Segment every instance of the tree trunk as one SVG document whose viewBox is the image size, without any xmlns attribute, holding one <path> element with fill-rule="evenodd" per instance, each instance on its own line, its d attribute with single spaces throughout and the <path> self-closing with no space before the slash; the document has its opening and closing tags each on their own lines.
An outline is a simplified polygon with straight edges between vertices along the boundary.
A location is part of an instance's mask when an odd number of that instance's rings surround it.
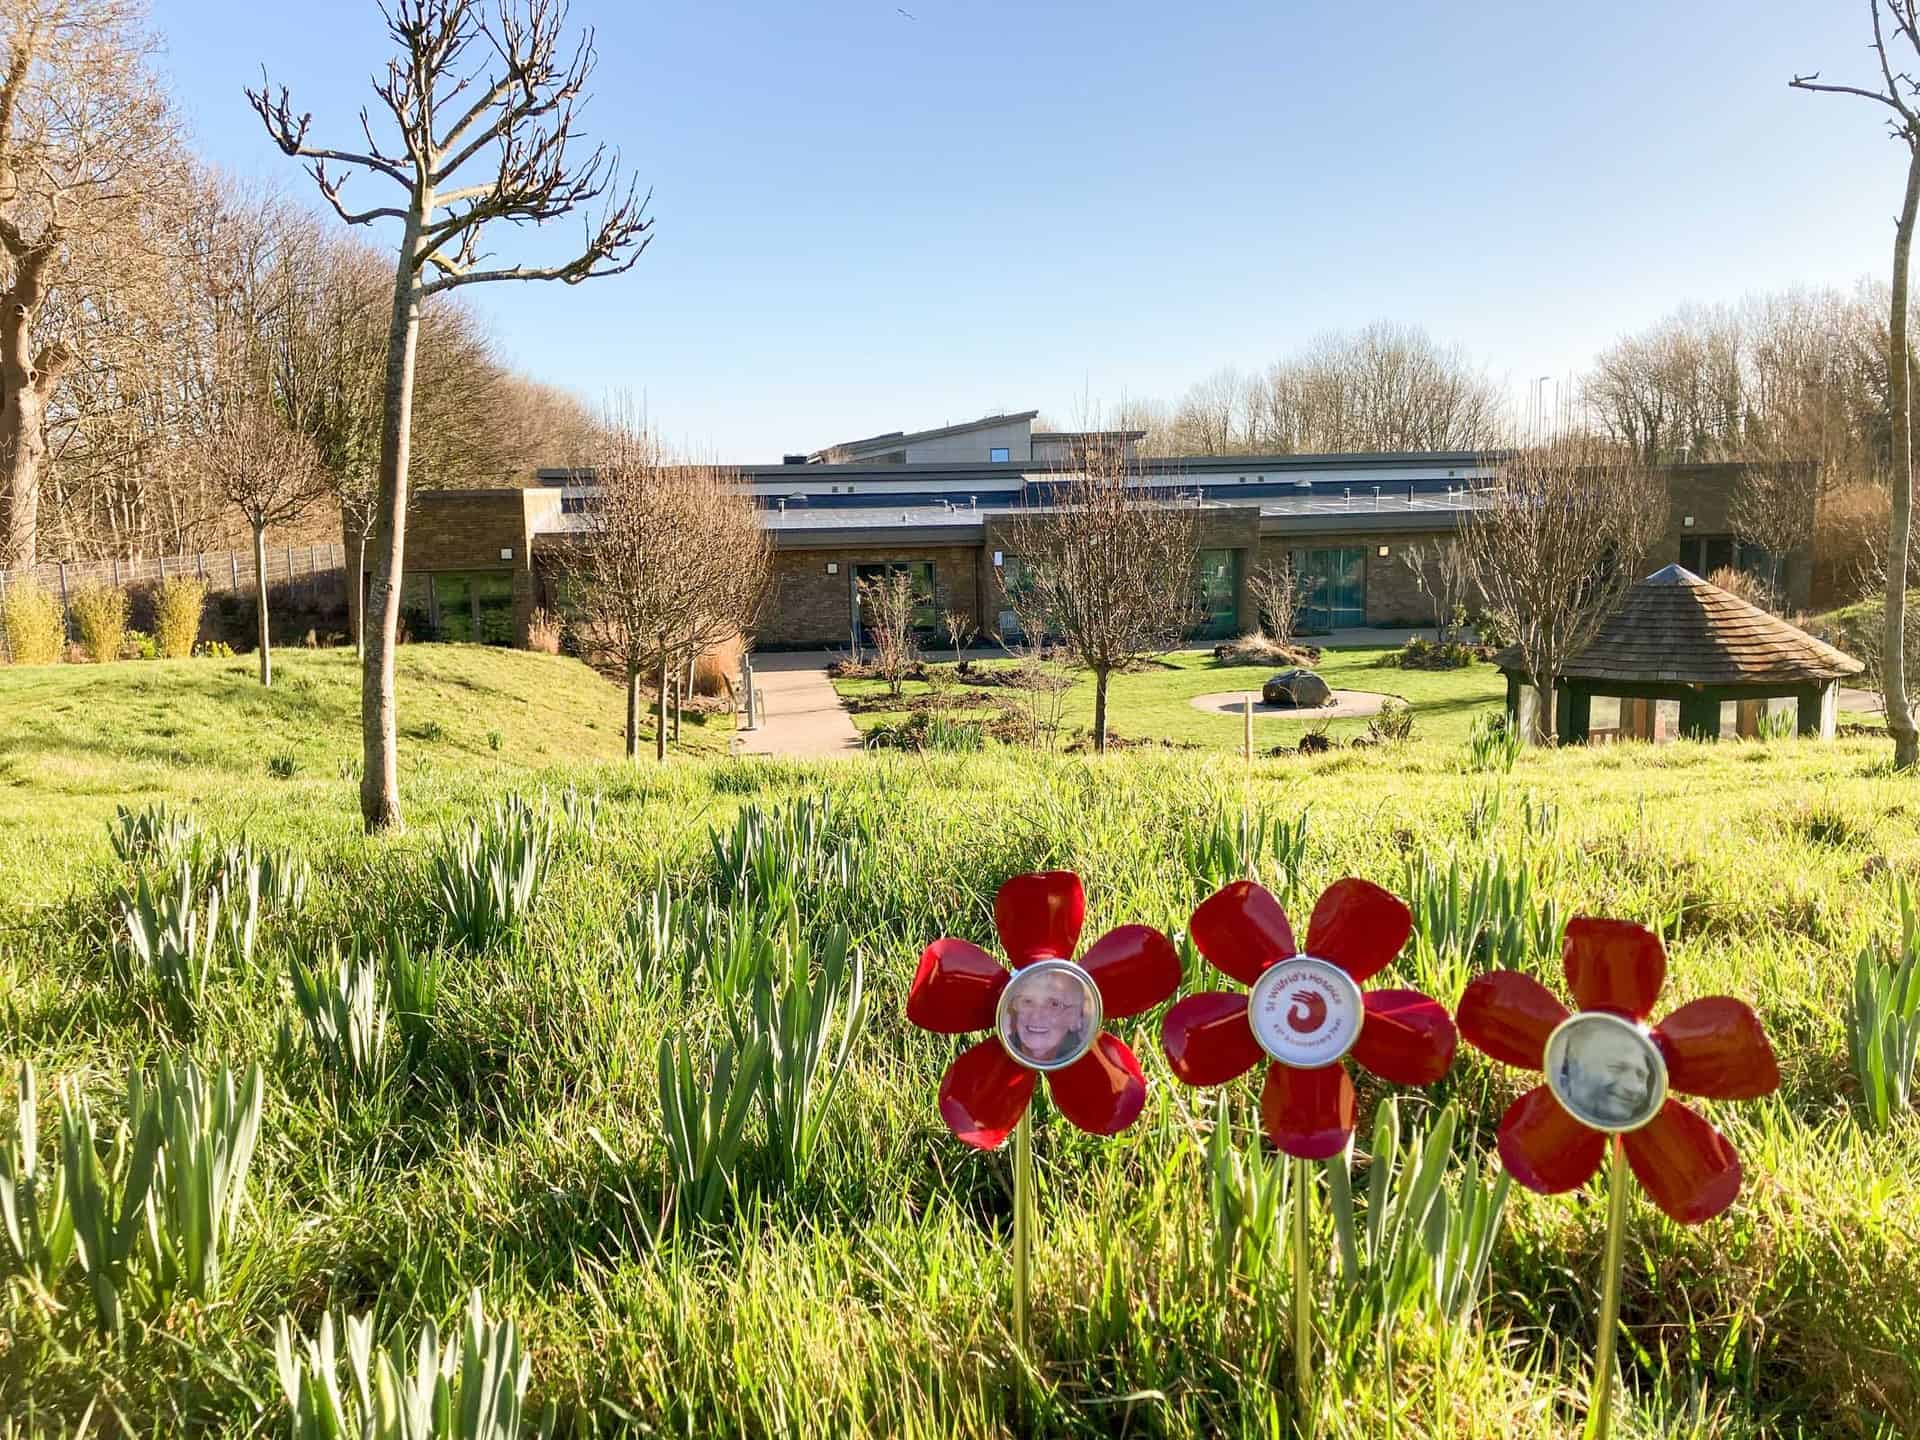
<svg viewBox="0 0 1920 1440">
<path fill-rule="evenodd" d="M 1911 153 L 1903 205 L 1897 224 L 1892 269 L 1890 316 L 1889 389 L 1892 427 L 1891 506 L 1883 646 L 1883 663 L 1887 728 L 1894 741 L 1894 767 L 1899 770 L 1913 769 L 1920 760 L 1920 744 L 1907 692 L 1905 665 L 1905 617 L 1912 521 L 1912 430 L 1909 344 L 1907 334 L 1910 253 L 1920 195 L 1920 143 L 1911 143 Z"/>
<path fill-rule="evenodd" d="M 253 528 L 258 651 L 260 684 L 264 687 L 271 686 L 271 670 L 268 592 L 263 523 L 254 523 Z"/>
<path fill-rule="evenodd" d="M 637 661 L 629 663 L 627 679 L 626 750 L 626 757 L 631 761 L 637 761 L 639 741 L 638 730 L 641 709 L 640 702 L 640 669 Z"/>
<path fill-rule="evenodd" d="M 1095 753 L 1104 753 L 1107 747 L 1107 708 L 1110 671 L 1109 667 L 1096 667 L 1096 693 L 1093 726 Z"/>
<path fill-rule="evenodd" d="M 13 567 L 24 568 L 37 564 L 37 534 L 41 475 L 47 450 L 44 428 L 44 404 L 30 371 L 0 364 L 0 474 L 9 498 L 6 556 Z"/>
<path fill-rule="evenodd" d="M 658 688 L 655 752 L 657 761 L 664 762 L 667 754 L 667 696 L 671 658 L 663 637 L 660 647 L 658 670 Z"/>
<path fill-rule="evenodd" d="M 421 194 L 410 211 L 399 253 L 389 337 L 383 404 L 379 494 L 371 542 L 373 570 L 365 602 L 362 679 L 363 770 L 361 786 L 363 825 L 369 833 L 402 827 L 397 778 L 397 716 L 395 686 L 395 654 L 403 572 L 412 399 L 421 303 L 413 258 L 431 196 Z"/>
</svg>

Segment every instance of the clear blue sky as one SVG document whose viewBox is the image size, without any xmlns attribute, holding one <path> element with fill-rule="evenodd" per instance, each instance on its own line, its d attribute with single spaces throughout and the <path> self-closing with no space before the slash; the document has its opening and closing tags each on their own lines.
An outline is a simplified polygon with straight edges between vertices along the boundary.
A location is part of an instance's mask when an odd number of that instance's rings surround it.
<svg viewBox="0 0 1920 1440">
<path fill-rule="evenodd" d="M 575 0 L 573 21 L 596 26 L 601 60 L 587 122 L 654 191 L 655 242 L 631 274 L 578 287 L 503 285 L 469 288 L 517 366 L 589 397 L 633 391 L 670 436 L 729 459 L 763 459 L 889 428 L 934 425 L 1002 408 L 1038 408 L 1071 420 L 1082 398 L 1169 397 L 1221 364 L 1261 367 L 1322 331 L 1393 316 L 1463 345 L 1521 393 L 1534 375 L 1570 376 L 1607 342 L 1685 302 L 1734 301 L 1751 291 L 1853 282 L 1886 271 L 1903 158 L 1867 102 L 1788 91 L 1793 70 L 1866 77 L 1866 0 L 1628 0 L 1598 5 L 1231 0 L 1183 5 L 922 0 L 858 0 L 623 4 Z M 266 142 L 240 94 L 264 63 L 316 117 L 315 137 L 347 143 L 387 41 L 372 0 L 291 7 L 244 0 L 152 0 L 167 69 L 204 155 L 236 172 L 306 184 Z"/>
</svg>

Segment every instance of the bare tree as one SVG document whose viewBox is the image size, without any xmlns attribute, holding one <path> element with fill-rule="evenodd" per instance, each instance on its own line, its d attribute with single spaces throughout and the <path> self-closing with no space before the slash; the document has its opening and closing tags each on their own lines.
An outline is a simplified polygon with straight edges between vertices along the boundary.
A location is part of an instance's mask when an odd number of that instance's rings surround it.
<svg viewBox="0 0 1920 1440">
<path fill-rule="evenodd" d="M 243 384 L 220 408 L 201 446 L 201 463 L 222 496 L 245 517 L 252 531 L 255 573 L 260 684 L 271 686 L 271 662 L 265 534 L 269 528 L 296 522 L 327 493 L 327 476 L 312 441 L 290 428 L 264 392 Z"/>
<path fill-rule="evenodd" d="M 1109 681 L 1113 672 L 1177 645 L 1197 617 L 1197 513 L 1190 503 L 1148 487 L 1142 466 L 1117 439 L 1088 444 L 1077 469 L 1056 476 L 1052 504 L 1016 515 L 1009 528 L 1030 604 L 1020 619 L 1025 630 L 1030 612 L 1046 630 L 1058 636 L 1095 678 L 1094 741 L 1097 752 L 1106 748 Z"/>
<path fill-rule="evenodd" d="M 1257 567 L 1246 579 L 1247 588 L 1255 603 L 1257 620 L 1264 634 L 1278 644 L 1292 644 L 1302 593 L 1290 563 L 1283 562 L 1278 566 L 1267 564 Z"/>
<path fill-rule="evenodd" d="M 564 563 L 568 577 L 571 628 L 588 658 L 619 669 L 627 685 L 627 755 L 638 758 L 641 677 L 650 675 L 658 685 L 655 758 L 666 759 L 670 674 L 679 658 L 711 648 L 750 631 L 769 584 L 772 552 L 749 493 L 733 473 L 712 465 L 671 463 L 652 434 L 627 421 L 615 420 L 594 456 L 594 482 L 586 497 L 582 529 Z"/>
<path fill-rule="evenodd" d="M 1809 543 L 1813 532 L 1820 472 L 1817 462 L 1810 460 L 1749 458 L 1736 485 L 1729 509 L 1729 521 L 1738 539 L 1766 551 L 1769 563 L 1762 587 L 1769 598 L 1768 609 L 1783 610 L 1787 607 L 1786 567 L 1789 556 Z"/>
<path fill-rule="evenodd" d="M 943 613 L 942 622 L 953 653 L 956 666 L 961 662 L 961 653 L 973 640 L 978 628 L 972 616 L 960 611 L 948 611 Z"/>
<path fill-rule="evenodd" d="M 559 280 L 570 284 L 630 269 L 650 238 L 645 199 L 632 185 L 620 189 L 617 158 L 598 146 L 583 157 L 569 153 L 595 57 L 590 30 L 567 55 L 561 39 L 567 11 L 562 0 L 397 0 L 387 23 L 397 54 L 373 89 L 399 134 L 398 144 L 378 138 L 366 111 L 360 114 L 364 148 L 338 149 L 309 143 L 310 114 L 296 115 L 284 86 L 275 96 L 265 81 L 247 97 L 284 153 L 304 160 L 321 193 L 350 225 L 396 220 L 402 227 L 388 336 L 377 506 L 362 689 L 363 744 L 362 815 L 369 831 L 400 826 L 394 662 L 403 569 L 414 375 L 422 312 L 430 298 L 459 286 L 503 280 Z M 601 200 L 610 197 L 587 229 L 580 253 L 555 265 L 490 264 L 482 242 L 490 224 L 541 225 Z M 365 172 L 398 187 L 398 202 L 354 210 L 344 199 L 345 170 Z"/>
<path fill-rule="evenodd" d="M 913 622 L 917 601 L 912 576 L 902 567 L 878 577 L 859 581 L 858 592 L 861 614 L 874 651 L 874 667 L 888 686 L 890 695 L 900 696 L 905 678 L 919 658 Z"/>
<path fill-rule="evenodd" d="M 1819 82 L 1819 72 L 1794 76 L 1789 84 L 1797 88 L 1862 97 L 1887 107 L 1889 135 L 1908 149 L 1908 167 L 1901 205 L 1896 219 L 1892 261 L 1888 340 L 1890 408 L 1892 421 L 1891 468 L 1892 499 L 1887 550 L 1887 583 L 1882 658 L 1887 728 L 1894 741 L 1894 768 L 1905 771 L 1920 764 L 1920 742 L 1907 691 L 1905 629 L 1909 550 L 1912 537 L 1912 431 L 1909 344 L 1907 334 L 1910 259 L 1915 222 L 1920 203 L 1920 85 L 1908 68 L 1920 55 L 1920 0 L 1868 0 L 1880 89 Z M 1898 47 L 1900 59 L 1889 54 L 1890 45 Z"/>
<path fill-rule="evenodd" d="M 1473 579 L 1491 606 L 1512 616 L 1526 672 L 1540 699 L 1539 732 L 1548 742 L 1556 738 L 1556 689 L 1566 665 L 1586 646 L 1619 603 L 1664 530 L 1667 510 L 1665 481 L 1620 446 L 1575 433 L 1511 454 L 1497 463 L 1493 481 L 1461 515 L 1461 541 Z"/>
<path fill-rule="evenodd" d="M 9 497 L 7 550 L 15 566 L 36 562 L 42 473 L 47 457 L 47 409 L 53 390 L 79 363 L 89 307 L 82 292 L 110 287 L 116 279 L 136 270 L 144 232 L 136 219 L 148 198 L 167 188 L 166 169 L 178 156 L 170 107 L 145 62 L 152 41 L 138 29 L 139 12 L 131 0 L 2 0 L 0 15 L 5 74 L 0 74 L 0 479 Z"/>
<path fill-rule="evenodd" d="M 1448 640 L 1456 615 L 1464 608 L 1471 585 L 1469 561 L 1464 546 L 1440 538 L 1430 545 L 1419 542 L 1401 548 L 1400 559 L 1431 608 L 1436 631 L 1436 640 L 1443 644 Z"/>
</svg>

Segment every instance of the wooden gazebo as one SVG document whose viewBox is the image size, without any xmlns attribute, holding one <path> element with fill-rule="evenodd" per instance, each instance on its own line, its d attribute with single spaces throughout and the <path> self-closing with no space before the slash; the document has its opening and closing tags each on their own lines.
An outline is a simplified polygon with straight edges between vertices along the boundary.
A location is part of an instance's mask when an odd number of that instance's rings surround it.
<svg viewBox="0 0 1920 1440">
<path fill-rule="evenodd" d="M 1556 687 L 1557 731 L 1564 744 L 1605 737 L 1656 739 L 1656 706 L 1661 700 L 1678 702 L 1680 736 L 1713 740 L 1722 734 L 1722 704 L 1734 702 L 1737 734 L 1757 735 L 1764 701 L 1790 699 L 1796 702 L 1798 734 L 1833 739 L 1840 681 L 1863 670 L 1861 662 L 1679 566 L 1670 565 L 1634 585 L 1593 641 L 1566 666 Z M 1497 653 L 1494 662 L 1506 678 L 1509 722 L 1521 726 L 1523 701 L 1537 692 L 1517 645 Z M 1620 717 L 1615 727 L 1595 728 L 1592 703 L 1596 697 L 1617 697 Z"/>
</svg>

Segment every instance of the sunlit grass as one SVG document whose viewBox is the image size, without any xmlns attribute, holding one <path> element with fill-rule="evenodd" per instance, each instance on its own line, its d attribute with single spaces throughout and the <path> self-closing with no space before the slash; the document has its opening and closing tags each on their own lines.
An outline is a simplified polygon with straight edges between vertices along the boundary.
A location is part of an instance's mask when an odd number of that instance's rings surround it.
<svg viewBox="0 0 1920 1440">
<path fill-rule="evenodd" d="M 417 646 L 412 696 L 403 727 L 437 719 L 445 738 L 402 745 L 410 833 L 373 842 L 358 836 L 351 784 L 333 773 L 356 714 L 313 656 L 315 733 L 281 697 L 182 683 L 106 714 L 107 689 L 52 720 L 16 724 L 32 672 L 7 677 L 6 787 L 0 797 L 0 1134 L 10 1130 L 14 1066 L 32 1057 L 44 1098 L 72 1082 L 110 1118 L 128 1065 L 168 1054 L 267 1070 L 265 1124 L 219 1302 L 179 1302 L 115 1346 L 94 1341 L 79 1291 L 59 1310 L 10 1283 L 0 1304 L 0 1417 L 51 1433 L 101 1395 L 138 1435 L 284 1434 L 271 1342 L 281 1315 L 310 1336 L 327 1309 L 375 1310 L 380 1336 L 457 1323 L 472 1286 L 519 1326 L 534 1363 L 533 1413 L 555 1402 L 565 1431 L 715 1436 L 1270 1435 L 1286 1431 L 1291 1354 L 1280 1286 L 1215 1294 L 1205 1152 L 1214 1096 L 1175 1085 L 1159 1055 L 1157 1014 L 1120 1023 L 1153 1085 L 1141 1123 L 1112 1142 L 1081 1136 L 1042 1104 L 1036 1118 L 1041 1200 L 1032 1371 L 1017 1366 L 1009 1338 L 1006 1159 L 963 1150 L 938 1122 L 933 1096 L 956 1045 L 907 1025 L 903 997 L 921 946 L 947 931 L 992 944 L 991 895 L 1008 874 L 1061 864 L 1086 877 L 1090 935 L 1122 921 L 1181 928 L 1206 886 L 1183 859 L 1244 802 L 1307 824 L 1296 909 L 1347 872 L 1399 888 L 1412 861 L 1506 855 L 1567 911 L 1600 911 L 1662 926 L 1672 957 L 1661 1013 L 1701 993 L 1734 993 L 1756 1003 L 1779 1053 L 1785 1084 L 1775 1100 L 1706 1107 L 1742 1152 L 1748 1183 L 1726 1217 L 1684 1230 L 1635 1201 L 1623 1309 L 1629 1395 L 1618 1433 L 1637 1436 L 1903 1435 L 1920 1427 L 1920 1122 L 1908 1114 L 1877 1136 L 1861 1128 L 1841 1018 L 1857 952 L 1898 935 L 1892 877 L 1920 875 L 1920 789 L 1886 773 L 1879 742 L 1681 745 L 1522 755 L 1508 777 L 1465 773 L 1465 720 L 1423 722 L 1407 746 L 1241 763 L 1228 754 L 1046 759 L 1012 751 L 832 764 L 700 761 L 658 769 L 617 762 L 619 692 L 564 689 L 562 661 L 461 672 L 456 654 Z M 725 898 L 710 835 L 749 803 L 766 806 L 826 792 L 863 837 L 854 873 L 806 887 L 803 927 L 849 926 L 866 959 L 871 1019 L 805 1174 L 794 1180 L 756 1118 L 745 1132 L 736 1194 L 715 1224 L 676 1222 L 655 1084 L 658 1045 L 725 1039 L 730 1017 L 709 989 L 648 982 L 625 917 L 663 881 L 689 899 Z M 1377 1337 L 1329 1330 L 1321 1360 L 1326 1434 L 1421 1435 L 1569 1435 L 1585 1392 L 1604 1219 L 1593 1193 L 1546 1199 L 1515 1189 L 1476 1325 L 1398 1330 L 1391 1391 Z M 364 1094 L 322 1077 L 286 984 L 287 957 L 386 929 L 425 949 L 441 934 L 428 867 L 445 829 L 517 789 L 571 786 L 601 796 L 596 825 L 561 846 L 521 928 L 442 961 L 432 1044 L 404 1081 Z M 211 979 L 190 1041 L 159 1028 L 114 978 L 104 950 L 110 896 L 126 877 L 106 833 L 114 803 L 164 797 L 207 829 L 301 850 L 316 870 L 305 914 L 264 926 L 253 959 Z M 1482 1148 L 1525 1078 L 1466 1052 L 1446 1082 L 1400 1103 L 1410 1126 L 1450 1099 Z M 1237 683 L 1189 665 L 1124 681 L 1167 687 L 1158 704 Z M 293 781 L 272 780 L 263 757 L 283 746 L 302 758 Z M 1251 1129 L 1258 1085 L 1230 1088 L 1235 1126 Z M 114 746 L 115 731 L 171 726 L 165 745 Z M 1557 960 L 1534 952 L 1521 962 L 1558 986 Z M 1414 675 L 1366 670 L 1376 689 L 1414 684 Z"/>
</svg>

